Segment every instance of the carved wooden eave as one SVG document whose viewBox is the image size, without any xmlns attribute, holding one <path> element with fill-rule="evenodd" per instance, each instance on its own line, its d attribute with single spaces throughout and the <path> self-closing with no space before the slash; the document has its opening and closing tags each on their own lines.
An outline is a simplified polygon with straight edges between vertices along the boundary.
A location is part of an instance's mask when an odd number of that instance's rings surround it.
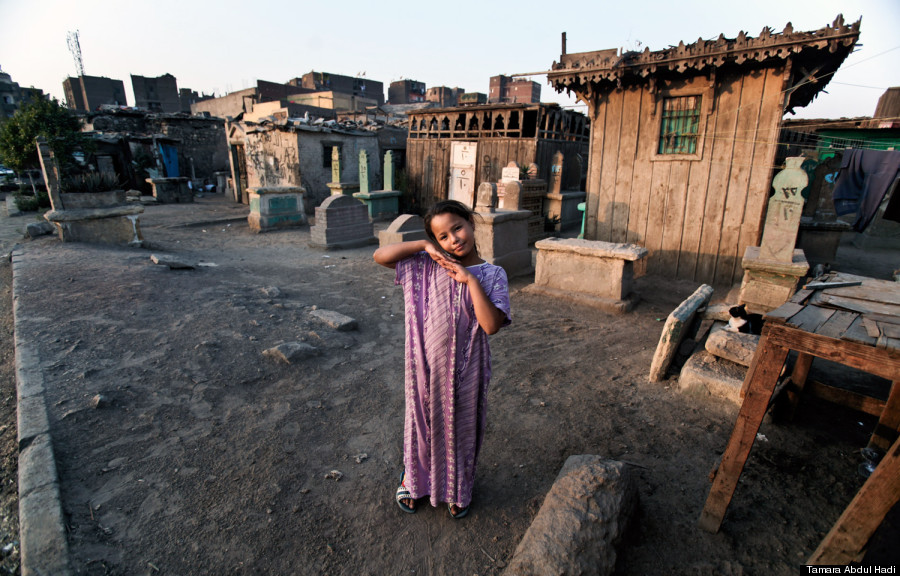
<svg viewBox="0 0 900 576">
<path fill-rule="evenodd" d="M 849 25 L 845 25 L 842 14 L 831 25 L 812 32 L 795 32 L 789 22 L 780 34 L 767 27 L 755 39 L 742 32 L 732 40 L 721 35 L 715 40 L 698 39 L 695 43 L 686 45 L 682 42 L 665 50 L 621 53 L 615 49 L 562 55 L 560 62 L 554 62 L 548 75 L 548 81 L 557 92 L 573 92 L 588 102 L 598 95 L 626 86 L 648 85 L 654 93 L 660 81 L 681 77 L 704 75 L 714 79 L 717 69 L 751 69 L 783 65 L 791 71 L 786 87 L 785 112 L 792 112 L 795 107 L 807 106 L 824 88 L 833 74 L 854 49 L 859 37 L 860 19 Z"/>
</svg>

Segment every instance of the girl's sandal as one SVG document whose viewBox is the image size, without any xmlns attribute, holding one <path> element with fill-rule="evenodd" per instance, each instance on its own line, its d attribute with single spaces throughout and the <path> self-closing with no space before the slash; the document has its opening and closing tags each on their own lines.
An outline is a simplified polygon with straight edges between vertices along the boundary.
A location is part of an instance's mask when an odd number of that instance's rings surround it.
<svg viewBox="0 0 900 576">
<path fill-rule="evenodd" d="M 467 515 L 469 511 L 469 507 L 462 508 L 453 504 L 448 503 L 447 505 L 448 511 L 453 519 L 462 519 Z M 454 513 L 454 505 L 456 508 L 456 513 Z"/>
<path fill-rule="evenodd" d="M 401 482 L 396 492 L 396 500 L 398 505 L 404 512 L 412 514 L 416 512 L 415 506 L 409 506 L 404 501 L 414 501 L 411 494 L 404 485 L 405 470 L 401 476 Z"/>
</svg>

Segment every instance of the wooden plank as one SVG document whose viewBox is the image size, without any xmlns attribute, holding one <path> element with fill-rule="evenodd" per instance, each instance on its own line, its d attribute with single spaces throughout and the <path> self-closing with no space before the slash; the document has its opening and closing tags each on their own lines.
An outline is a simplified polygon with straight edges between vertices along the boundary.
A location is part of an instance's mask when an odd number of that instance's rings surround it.
<svg viewBox="0 0 900 576">
<path fill-rule="evenodd" d="M 844 389 L 832 386 L 811 380 L 806 384 L 805 393 L 832 403 L 848 407 L 855 410 L 874 416 L 880 416 L 885 406 L 885 402 L 876 398 L 860 394 Z"/>
<path fill-rule="evenodd" d="M 805 331 L 813 333 L 833 315 L 834 310 L 811 305 L 809 305 L 788 320 L 789 324 Z"/>
<path fill-rule="evenodd" d="M 829 320 L 818 329 L 817 334 L 833 338 L 840 339 L 844 333 L 858 316 L 858 314 L 852 312 L 840 310 L 836 310 Z"/>
<path fill-rule="evenodd" d="M 785 78 L 784 67 L 766 70 L 765 85 L 760 104 L 759 122 L 755 133 L 744 135 L 755 142 L 750 162 L 752 167 L 739 243 L 739 255 L 743 256 L 746 246 L 759 246 L 767 205 L 768 196 L 772 186 L 772 181 L 774 174 L 774 163 L 783 112 Z"/>
<path fill-rule="evenodd" d="M 778 308 L 767 313 L 763 316 L 766 322 L 780 323 L 784 322 L 805 308 L 805 306 L 791 302 L 787 302 Z"/>
<path fill-rule="evenodd" d="M 839 274 L 835 276 L 835 281 L 846 282 L 860 281 L 861 285 L 829 290 L 829 293 L 835 296 L 889 304 L 900 307 L 900 283 L 845 274 Z"/>
<path fill-rule="evenodd" d="M 714 141 L 713 132 L 714 123 L 710 121 L 710 114 L 703 114 L 700 121 L 703 134 L 708 135 L 703 138 L 703 147 L 700 161 L 690 163 L 690 174 L 688 178 L 687 196 L 685 206 L 685 222 L 683 227 L 681 243 L 681 253 L 678 259 L 678 267 L 676 275 L 681 278 L 689 278 L 696 281 L 696 275 L 703 218 L 708 192 L 712 150 Z"/>
<path fill-rule="evenodd" d="M 881 333 L 877 324 L 875 321 L 864 317 L 862 321 L 862 324 L 866 332 L 869 337 L 877 339 Z"/>
<path fill-rule="evenodd" d="M 876 343 L 876 339 L 869 336 L 863 325 L 863 317 L 861 316 L 854 320 L 854 321 L 843 334 L 842 339 L 845 340 L 874 347 Z"/>
<path fill-rule="evenodd" d="M 886 337 L 894 339 L 900 339 L 900 325 L 870 318 L 872 316 L 867 316 L 866 318 L 876 323 L 879 331 L 882 334 Z"/>
<path fill-rule="evenodd" d="M 857 286 L 861 284 L 861 281 L 830 282 L 817 281 L 808 283 L 803 286 L 804 290 L 819 290 L 840 288 L 844 287 Z"/>
<path fill-rule="evenodd" d="M 900 317 L 900 306 L 881 302 L 849 298 L 836 295 L 829 292 L 824 292 L 816 296 L 817 303 L 853 311 L 868 315 L 870 313 L 882 314 L 891 317 Z"/>
<path fill-rule="evenodd" d="M 606 206 L 600 197 L 603 172 L 606 129 L 605 125 L 608 106 L 605 96 L 601 95 L 596 97 L 590 104 L 591 130 L 591 138 L 589 168 L 587 184 L 585 231 L 585 238 L 593 240 L 607 240 L 609 236 L 609 226 L 601 227 L 598 217 L 601 203 Z"/>
<path fill-rule="evenodd" d="M 803 304 L 807 298 L 813 294 L 812 290 L 803 289 L 798 291 L 791 297 L 790 302 L 801 304 Z"/>
<path fill-rule="evenodd" d="M 696 280 L 704 282 L 714 282 L 723 223 L 728 183 L 730 178 L 737 118 L 736 112 L 740 103 L 740 75 L 732 74 L 722 74 L 722 79 L 716 89 L 717 99 L 715 112 L 714 131 L 706 136 L 714 141 L 712 154 L 706 206 L 702 221 L 701 239 Z"/>
<path fill-rule="evenodd" d="M 615 177 L 614 192 L 616 207 L 628 206 L 626 210 L 617 209 L 614 214 L 613 231 L 613 242 L 628 242 L 632 216 L 632 212 L 638 203 L 632 190 L 632 184 L 639 132 L 639 128 L 642 109 L 641 95 L 643 90 L 639 88 L 631 88 L 624 91 L 623 96 L 621 130 L 619 139 L 617 168 Z"/>
<path fill-rule="evenodd" d="M 807 561 L 807 565 L 846 565 L 857 559 L 876 530 L 881 524 L 890 509 L 900 501 L 900 440 L 896 440 L 875 470 L 862 486 L 859 491 L 812 555 Z"/>
<path fill-rule="evenodd" d="M 735 141 L 731 163 L 731 171 L 728 179 L 715 279 L 717 284 L 731 284 L 736 269 L 740 269 L 743 253 L 738 254 L 741 230 L 747 198 L 752 165 L 752 156 L 756 141 L 751 135 L 756 133 L 759 120 L 760 106 L 765 80 L 765 70 L 743 74 L 740 85 L 740 104 L 736 112 L 737 118 L 733 137 Z"/>
<path fill-rule="evenodd" d="M 801 396 L 804 390 L 813 358 L 811 354 L 799 354 L 790 377 L 791 385 L 787 389 L 787 398 L 789 406 L 788 419 L 793 420 L 795 412 Z"/>
<path fill-rule="evenodd" d="M 718 532 L 759 429 L 786 357 L 788 350 L 768 342 L 758 354 L 758 358 L 748 371 L 746 379 L 750 384 L 741 406 L 736 423 L 724 452 L 699 521 L 699 526 L 710 533 Z"/>
<path fill-rule="evenodd" d="M 681 241 L 684 227 L 696 225 L 692 219 L 686 218 L 685 207 L 687 199 L 688 183 L 691 163 L 687 161 L 671 161 L 671 170 L 668 184 L 661 245 L 658 257 L 658 273 L 668 277 L 675 277 L 678 267 L 678 259 L 681 249 Z"/>
<path fill-rule="evenodd" d="M 643 88 L 640 92 L 640 107 L 641 114 L 635 152 L 636 156 L 630 188 L 630 195 L 632 203 L 628 226 L 629 230 L 626 236 L 626 242 L 638 244 L 644 246 L 646 242 L 647 224 L 651 191 L 652 166 L 651 159 L 658 137 L 659 127 L 659 116 L 655 111 L 656 102 L 655 97 Z"/>
<path fill-rule="evenodd" d="M 873 446 L 885 450 L 896 441 L 900 427 L 900 380 L 896 380 L 892 382 L 891 390 L 877 424 L 869 442 L 869 447 Z"/>
<path fill-rule="evenodd" d="M 622 219 L 623 212 L 627 223 L 628 204 L 620 206 L 616 204 L 616 174 L 619 158 L 619 144 L 621 132 L 624 97 L 624 90 L 618 89 L 608 94 L 607 114 L 604 129 L 606 131 L 603 158 L 603 171 L 601 177 L 599 212 L 597 216 L 601 223 L 598 225 L 605 231 L 598 239 L 613 242 L 618 232 L 616 226 Z"/>
<path fill-rule="evenodd" d="M 651 191 L 649 202 L 646 237 L 644 247 L 649 250 L 647 271 L 651 274 L 659 274 L 659 253 L 662 243 L 662 235 L 664 226 L 668 183 L 671 171 L 672 162 L 656 162 L 652 164 Z"/>
<path fill-rule="evenodd" d="M 806 353 L 889 379 L 895 379 L 900 372 L 900 353 L 888 350 L 879 350 L 872 344 L 864 344 L 844 339 L 838 340 L 808 333 L 783 324 L 771 324 L 767 322 L 763 330 L 774 343 L 801 353 Z"/>
</svg>

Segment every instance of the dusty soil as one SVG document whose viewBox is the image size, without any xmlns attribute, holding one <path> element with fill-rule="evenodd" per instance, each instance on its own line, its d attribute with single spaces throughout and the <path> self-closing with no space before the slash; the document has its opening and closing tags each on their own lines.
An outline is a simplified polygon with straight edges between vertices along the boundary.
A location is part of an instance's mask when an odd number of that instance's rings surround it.
<svg viewBox="0 0 900 576">
<path fill-rule="evenodd" d="M 494 362 L 486 441 L 480 460 L 471 514 L 460 522 L 424 504 L 416 515 L 403 514 L 392 500 L 402 467 L 403 367 L 402 295 L 390 271 L 373 264 L 370 247 L 329 253 L 308 248 L 309 228 L 261 234 L 248 230 L 243 207 L 207 197 L 193 206 L 150 206 L 141 219 L 150 250 L 61 244 L 51 237 L 28 242 L 22 306 L 30 319 L 25 326 L 42 362 L 72 561 L 76 574 L 409 574 L 485 575 L 501 573 L 568 455 L 593 453 L 634 464 L 640 480 L 639 518 L 619 561 L 618 574 L 795 574 L 859 487 L 859 453 L 875 423 L 871 417 L 809 400 L 791 425 L 765 423 L 719 534 L 707 534 L 695 526 L 710 487 L 707 476 L 724 449 L 737 409 L 721 400 L 680 393 L 676 376 L 659 385 L 645 381 L 664 318 L 697 286 L 642 277 L 637 286 L 644 299 L 633 314 L 618 316 L 520 291 L 532 278 L 512 281 L 513 324 L 491 339 Z M 15 446 L 12 389 L 6 383 L 0 393 L 1 543 L 13 535 Z M 289 365 L 261 355 L 266 348 L 299 340 L 317 347 L 319 355 Z M 5 264 L 0 353 L 4 384 L 12 377 L 9 311 L 9 266 Z M 309 315 L 312 308 L 334 310 L 358 320 L 356 331 L 337 332 Z M 150 262 L 154 252 L 211 265 L 175 271 Z M 897 563 L 897 551 L 883 546 L 874 561 Z M 340 480 L 325 477 L 337 469 Z"/>
</svg>

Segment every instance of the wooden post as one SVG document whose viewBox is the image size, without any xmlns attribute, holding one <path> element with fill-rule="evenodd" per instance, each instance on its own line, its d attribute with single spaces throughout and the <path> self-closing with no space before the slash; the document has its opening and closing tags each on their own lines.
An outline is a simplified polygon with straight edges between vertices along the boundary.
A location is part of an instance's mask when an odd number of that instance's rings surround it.
<svg viewBox="0 0 900 576">
<path fill-rule="evenodd" d="M 896 440 L 900 431 L 900 380 L 894 380 L 892 384 L 889 396 L 882 411 L 881 415 L 869 442 L 869 447 L 874 446 L 883 449 L 887 449 L 892 443 L 896 445 Z"/>
<path fill-rule="evenodd" d="M 808 565 L 846 565 L 857 558 L 890 509 L 900 500 L 900 440 L 895 440 L 891 448 L 848 506 L 807 562 Z"/>
<path fill-rule="evenodd" d="M 37 151 L 45 183 L 52 206 L 54 210 L 60 210 L 64 208 L 61 201 L 60 192 L 59 171 L 54 157 L 52 151 L 46 141 L 41 137 L 36 138 Z"/>
<path fill-rule="evenodd" d="M 743 468 L 754 442 L 789 350 L 765 341 L 765 330 L 760 342 L 760 347 L 748 372 L 745 381 L 749 383 L 735 426 L 717 471 L 699 522 L 701 528 L 712 533 L 718 532 Z"/>
</svg>

